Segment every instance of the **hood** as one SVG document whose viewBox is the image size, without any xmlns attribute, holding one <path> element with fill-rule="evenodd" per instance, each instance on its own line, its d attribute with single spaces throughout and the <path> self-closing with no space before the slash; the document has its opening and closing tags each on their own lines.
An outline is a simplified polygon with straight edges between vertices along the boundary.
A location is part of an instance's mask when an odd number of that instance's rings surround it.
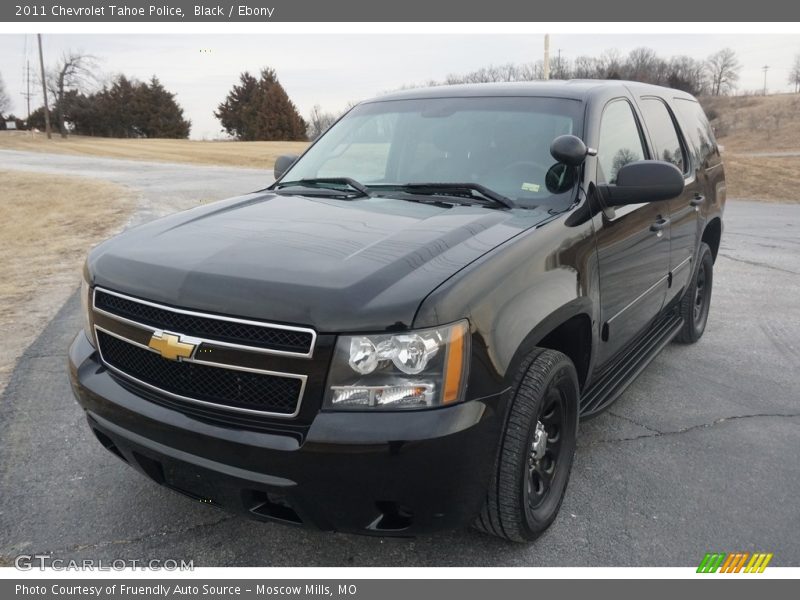
<svg viewBox="0 0 800 600">
<path fill-rule="evenodd" d="M 87 262 L 93 284 L 149 300 L 178 307 L 254 319 L 310 326 L 322 332 L 374 331 L 410 327 L 421 301 L 435 288 L 465 266 L 522 231 L 546 220 L 550 215 L 543 209 L 492 210 L 481 206 L 446 207 L 384 198 L 345 200 L 276 195 L 270 192 L 260 192 L 200 207 L 134 228 L 96 247 Z"/>
</svg>

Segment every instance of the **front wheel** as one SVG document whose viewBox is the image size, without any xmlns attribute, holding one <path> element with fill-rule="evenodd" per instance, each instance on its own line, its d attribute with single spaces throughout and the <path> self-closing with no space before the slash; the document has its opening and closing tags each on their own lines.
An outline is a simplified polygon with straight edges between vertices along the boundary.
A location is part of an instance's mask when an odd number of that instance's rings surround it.
<svg viewBox="0 0 800 600">
<path fill-rule="evenodd" d="M 681 343 L 694 343 L 702 337 L 706 326 L 710 308 L 713 277 L 713 257 L 710 247 L 705 243 L 701 243 L 698 253 L 698 259 L 693 277 L 688 286 L 680 305 L 680 313 L 684 321 L 683 326 L 675 339 Z"/>
<path fill-rule="evenodd" d="M 575 367 L 568 357 L 558 351 L 537 349 L 523 362 L 514 379 L 508 417 L 495 469 L 482 512 L 475 523 L 477 529 L 515 542 L 529 542 L 540 536 L 555 520 L 565 493 L 575 453 L 578 418 L 579 388 Z"/>
</svg>

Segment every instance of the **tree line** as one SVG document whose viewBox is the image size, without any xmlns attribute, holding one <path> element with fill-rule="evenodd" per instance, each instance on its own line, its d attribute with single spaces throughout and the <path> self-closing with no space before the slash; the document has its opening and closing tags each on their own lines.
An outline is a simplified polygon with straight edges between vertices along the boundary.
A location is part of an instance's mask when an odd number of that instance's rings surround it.
<svg viewBox="0 0 800 600">
<path fill-rule="evenodd" d="M 95 82 L 96 60 L 92 56 L 68 51 L 46 74 L 46 84 L 52 101 L 51 112 L 56 129 L 64 136 L 70 133 L 108 137 L 154 137 L 187 138 L 192 126 L 172 93 L 155 76 L 145 83 L 120 74 L 95 91 L 89 91 Z M 572 60 L 557 55 L 549 61 L 549 78 L 554 79 L 621 79 L 655 84 L 680 89 L 697 96 L 719 96 L 736 92 L 742 66 L 733 49 L 725 48 L 703 59 L 682 55 L 663 58 L 650 48 L 639 47 L 624 55 L 612 48 L 597 56 L 579 56 Z M 314 106 L 308 118 L 304 119 L 280 82 L 274 69 L 265 67 L 256 76 L 245 70 L 213 113 L 227 135 L 237 140 L 250 141 L 260 140 L 279 141 L 315 139 L 340 117 L 341 113 L 325 111 L 318 105 Z M 488 66 L 466 73 L 448 75 L 444 80 L 430 80 L 423 84 L 429 86 L 470 83 L 527 81 L 545 79 L 544 61 L 540 61 Z M 44 128 L 44 107 L 33 111 L 27 124 L 18 119 L 18 126 Z M 795 57 L 788 80 L 800 93 L 800 54 Z M 0 115 L 6 114 L 10 101 L 0 78 Z M 9 115 L 0 120 L 0 128 L 5 127 L 5 121 L 16 117 Z"/>
<path fill-rule="evenodd" d="M 192 122 L 184 118 L 183 109 L 175 102 L 174 94 L 165 89 L 155 76 L 148 82 L 141 82 L 118 74 L 110 83 L 94 93 L 84 94 L 74 89 L 66 91 L 57 99 L 51 113 L 59 116 L 55 120 L 56 128 L 64 137 L 69 133 L 89 136 L 123 138 L 188 138 Z M 30 113 L 29 126 L 40 129 L 45 127 L 44 106 Z"/>
<path fill-rule="evenodd" d="M 703 60 L 684 55 L 661 58 L 652 48 L 640 47 L 623 56 L 617 49 L 608 49 L 598 56 L 581 55 L 572 60 L 559 55 L 551 57 L 549 63 L 549 79 L 606 79 L 627 80 L 653 84 L 680 89 L 696 96 L 709 95 L 725 95 L 733 93 L 736 89 L 742 67 L 734 51 L 729 48 L 722 49 Z M 487 66 L 467 73 L 449 75 L 443 80 L 428 80 L 424 85 L 431 86 L 474 83 L 530 81 L 545 79 L 544 61 Z"/>
<path fill-rule="evenodd" d="M 70 134 L 103 137 L 130 138 L 188 138 L 192 122 L 184 117 L 183 110 L 175 99 L 175 94 L 167 90 L 154 75 L 147 83 L 119 74 L 100 86 L 97 75 L 97 59 L 93 56 L 73 51 L 66 51 L 57 62 L 45 71 L 44 84 L 48 95 L 50 120 L 54 129 L 64 137 Z M 13 115 L 8 115 L 0 119 L 0 127 L 5 128 L 6 121 L 14 120 L 18 129 L 44 129 L 46 125 L 45 105 L 30 112 L 29 118 L 25 121 Z M 9 103 L 0 77 L 0 115 L 4 115 Z"/>
</svg>

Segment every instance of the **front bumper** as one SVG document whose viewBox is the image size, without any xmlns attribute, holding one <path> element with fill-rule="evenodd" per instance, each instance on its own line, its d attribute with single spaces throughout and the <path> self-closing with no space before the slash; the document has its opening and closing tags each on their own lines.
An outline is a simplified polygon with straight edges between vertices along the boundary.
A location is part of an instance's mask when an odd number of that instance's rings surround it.
<svg viewBox="0 0 800 600">
<path fill-rule="evenodd" d="M 81 331 L 69 349 L 69 369 L 73 392 L 85 411 L 92 430 L 104 446 L 151 479 L 200 502 L 214 505 L 261 520 L 274 520 L 322 529 L 366 534 L 406 536 L 463 526 L 471 522 L 480 510 L 495 461 L 501 426 L 500 395 L 433 410 L 378 413 L 319 412 L 303 436 L 232 427 L 202 421 L 137 395 L 102 366 L 96 352 Z"/>
</svg>

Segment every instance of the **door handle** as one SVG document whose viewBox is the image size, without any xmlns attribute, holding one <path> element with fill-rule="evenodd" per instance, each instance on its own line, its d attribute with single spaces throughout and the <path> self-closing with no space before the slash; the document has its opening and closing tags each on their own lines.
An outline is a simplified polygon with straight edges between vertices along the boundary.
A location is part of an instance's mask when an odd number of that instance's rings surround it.
<svg viewBox="0 0 800 600">
<path fill-rule="evenodd" d="M 696 207 L 703 203 L 705 201 L 705 197 L 699 193 L 695 193 L 695 194 L 689 203 L 691 207 Z"/>
<path fill-rule="evenodd" d="M 656 232 L 660 235 L 665 227 L 669 226 L 670 220 L 667 218 L 661 218 L 651 224 L 649 231 Z"/>
</svg>

